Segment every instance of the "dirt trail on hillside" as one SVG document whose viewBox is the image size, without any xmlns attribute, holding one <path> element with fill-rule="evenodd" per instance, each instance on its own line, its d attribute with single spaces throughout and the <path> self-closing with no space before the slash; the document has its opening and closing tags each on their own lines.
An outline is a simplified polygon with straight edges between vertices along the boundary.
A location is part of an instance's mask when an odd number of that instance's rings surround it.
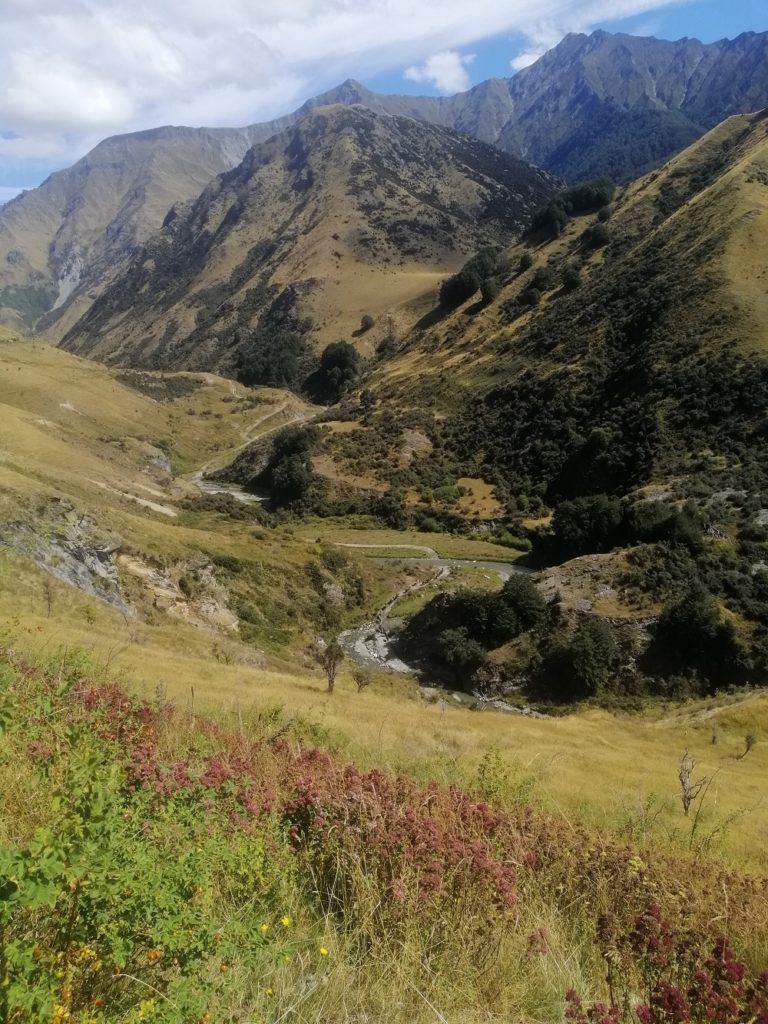
<svg viewBox="0 0 768 1024">
<path fill-rule="evenodd" d="M 526 573 L 530 570 L 507 563 L 479 560 L 442 558 L 432 549 L 425 546 L 406 544 L 362 544 L 337 542 L 333 546 L 362 550 L 412 550 L 429 553 L 429 557 L 413 558 L 403 558 L 401 562 L 420 568 L 434 568 L 435 572 L 425 580 L 411 583 L 395 592 L 371 620 L 354 629 L 343 631 L 337 639 L 351 660 L 365 667 L 387 668 L 392 671 L 403 673 L 417 671 L 392 653 L 396 638 L 390 630 L 389 614 L 400 599 L 411 595 L 449 577 L 455 569 L 470 568 L 482 569 L 496 573 L 503 582 L 518 573 Z"/>
<path fill-rule="evenodd" d="M 239 486 L 205 480 L 205 474 L 217 463 L 230 462 L 242 451 L 263 438 L 293 424 L 306 421 L 306 413 L 298 408 L 292 417 L 276 424 L 255 435 L 260 426 L 289 409 L 292 403 L 286 402 L 263 415 L 246 429 L 243 435 L 246 438 L 243 443 L 223 453 L 219 453 L 204 464 L 191 476 L 191 482 L 195 484 L 201 492 L 211 494 L 227 494 L 244 503 L 257 503 L 265 501 L 269 496 L 265 493 L 259 494 L 248 492 Z"/>
</svg>

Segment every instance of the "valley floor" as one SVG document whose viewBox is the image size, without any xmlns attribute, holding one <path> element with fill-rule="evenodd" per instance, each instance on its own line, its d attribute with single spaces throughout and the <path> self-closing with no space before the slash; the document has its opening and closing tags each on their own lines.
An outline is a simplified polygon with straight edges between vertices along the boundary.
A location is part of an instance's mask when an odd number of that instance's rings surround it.
<svg viewBox="0 0 768 1024">
<path fill-rule="evenodd" d="M 368 622 L 398 589 L 429 578 L 431 555 L 478 562 L 467 570 L 473 585 L 498 585 L 487 563 L 511 564 L 518 553 L 489 542 L 436 534 L 365 529 L 327 519 L 263 527 L 243 505 L 243 520 L 194 503 L 194 479 L 201 467 L 222 465 L 241 446 L 312 410 L 287 394 L 267 391 L 249 394 L 221 378 L 141 375 L 128 386 L 123 377 L 40 344 L 7 339 L 0 346 L 0 616 L 5 636 L 22 649 L 88 648 L 105 677 L 118 676 L 145 696 L 164 693 L 180 707 L 211 711 L 226 717 L 278 708 L 289 720 L 301 720 L 322 745 L 346 752 L 362 765 L 382 764 L 446 782 L 471 783 L 489 750 L 503 759 L 511 791 L 562 815 L 633 839 L 695 849 L 756 872 L 768 870 L 768 819 L 764 783 L 768 759 L 768 698 L 757 692 L 626 716 L 595 710 L 544 720 L 468 710 L 451 699 L 427 703 L 412 678 L 376 672 L 371 687 L 358 694 L 347 662 L 331 697 L 307 645 L 313 634 L 328 631 L 315 617 L 322 598 L 308 581 L 329 550 L 343 552 L 350 584 L 363 588 L 362 605 L 341 605 L 336 632 Z M 87 540 L 70 535 L 86 515 L 100 539 L 118 538 L 122 549 L 101 584 L 126 602 L 111 602 L 67 584 L 62 558 Z M 714 777 L 696 833 L 680 809 L 678 769 L 686 749 L 699 761 L 698 773 Z M 746 757 L 740 757 L 748 731 L 758 741 Z M 408 561 L 424 556 L 421 574 Z M 24 529 L 37 529 L 32 547 Z M 157 386 L 173 395 L 154 397 Z"/>
</svg>

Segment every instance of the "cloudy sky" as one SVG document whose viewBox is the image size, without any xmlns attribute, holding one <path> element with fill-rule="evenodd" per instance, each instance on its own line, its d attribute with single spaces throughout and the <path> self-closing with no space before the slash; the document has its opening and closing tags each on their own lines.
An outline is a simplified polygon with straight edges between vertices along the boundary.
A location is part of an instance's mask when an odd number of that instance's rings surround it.
<svg viewBox="0 0 768 1024">
<path fill-rule="evenodd" d="M 603 27 L 674 38 L 687 34 L 708 40 L 750 29 L 768 29 L 764 0 L 522 0 L 306 0 L 0 0 L 0 201 L 41 181 L 50 171 L 75 161 L 104 136 L 163 124 L 238 125 L 264 120 L 293 108 L 308 97 L 351 76 L 384 91 L 453 93 L 493 75 L 507 75 L 531 62 L 568 32 Z"/>
</svg>

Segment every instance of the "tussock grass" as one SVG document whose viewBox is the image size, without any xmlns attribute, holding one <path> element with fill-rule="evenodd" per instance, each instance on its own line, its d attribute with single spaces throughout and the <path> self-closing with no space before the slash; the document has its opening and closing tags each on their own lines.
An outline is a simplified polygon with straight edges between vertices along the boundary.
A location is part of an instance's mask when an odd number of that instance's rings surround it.
<svg viewBox="0 0 768 1024">
<path fill-rule="evenodd" d="M 722 930 L 758 971 L 768 962 L 766 884 L 697 860 L 617 843 L 519 802 L 505 811 L 456 788 L 450 790 L 378 770 L 367 774 L 310 746 L 301 738 L 305 723 L 286 722 L 277 708 L 227 725 L 191 710 L 174 711 L 158 700 L 140 706 L 108 683 L 93 684 L 94 665 L 81 653 L 50 650 L 33 665 L 4 645 L 1 703 L 0 765 L 13 765 L 21 790 L 31 797 L 47 783 L 57 800 L 30 799 L 25 830 L 8 827 L 19 798 L 6 790 L 0 803 L 1 855 L 14 864 L 0 943 L 10 969 L 4 1012 L 10 1023 L 54 1019 L 79 1023 L 153 1020 L 160 1024 L 229 1019 L 355 1022 L 548 1022 L 562 1019 L 565 989 L 575 987 L 586 1000 L 605 997 L 606 958 L 610 950 L 615 980 L 639 995 L 642 964 L 625 940 L 649 900 L 661 907 L 679 933 L 680 950 L 702 949 Z M 498 761 L 483 777 L 489 792 L 499 789 Z"/>
</svg>

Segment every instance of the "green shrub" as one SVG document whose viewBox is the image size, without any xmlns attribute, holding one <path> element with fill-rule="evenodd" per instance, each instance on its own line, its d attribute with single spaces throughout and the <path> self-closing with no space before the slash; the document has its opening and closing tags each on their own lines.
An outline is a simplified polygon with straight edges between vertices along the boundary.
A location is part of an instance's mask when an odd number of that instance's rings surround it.
<svg viewBox="0 0 768 1024">
<path fill-rule="evenodd" d="M 499 296 L 501 289 L 501 283 L 497 277 L 491 277 L 484 280 L 481 285 L 481 293 L 483 304 L 487 306 L 493 302 Z"/>
<path fill-rule="evenodd" d="M 465 267 L 456 274 L 446 279 L 440 287 L 439 296 L 440 305 L 447 310 L 455 309 L 475 295 L 481 284 L 481 280 L 476 271 Z"/>
<path fill-rule="evenodd" d="M 655 628 L 650 656 L 652 660 L 663 665 L 667 671 L 694 672 L 708 682 L 736 681 L 742 673 L 744 653 L 739 643 L 733 622 L 724 618 L 717 602 L 701 583 L 694 582 L 677 599 L 666 605 Z"/>
<path fill-rule="evenodd" d="M 360 356 L 354 346 L 347 342 L 339 341 L 328 345 L 321 354 L 319 368 L 307 382 L 307 388 L 318 401 L 335 405 L 341 398 L 355 383 L 360 373 Z"/>
<path fill-rule="evenodd" d="M 599 696 L 608 689 L 616 666 L 619 649 L 612 629 L 609 624 L 598 618 L 590 617 L 581 620 L 570 638 L 556 647 L 546 659 L 544 670 L 552 694 L 563 700 L 578 700 Z"/>
</svg>

